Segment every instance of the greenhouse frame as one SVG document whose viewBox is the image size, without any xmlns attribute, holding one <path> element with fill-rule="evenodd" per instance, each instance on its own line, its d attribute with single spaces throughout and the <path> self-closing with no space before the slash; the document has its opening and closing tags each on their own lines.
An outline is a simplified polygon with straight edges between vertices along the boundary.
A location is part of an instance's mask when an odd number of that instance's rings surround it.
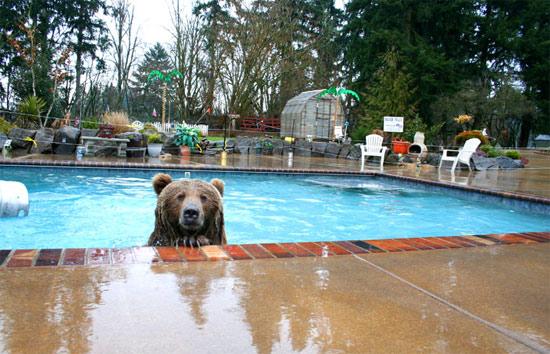
<svg viewBox="0 0 550 354">
<path fill-rule="evenodd" d="M 320 98 L 317 96 L 324 90 L 316 90 L 303 92 L 289 100 L 286 104 L 281 115 L 281 129 L 280 133 L 281 137 L 307 138 L 318 139 L 326 139 L 331 140 L 339 137 L 335 135 L 335 129 L 342 128 L 344 124 L 344 114 L 342 102 L 336 97 L 332 95 L 326 95 Z"/>
</svg>

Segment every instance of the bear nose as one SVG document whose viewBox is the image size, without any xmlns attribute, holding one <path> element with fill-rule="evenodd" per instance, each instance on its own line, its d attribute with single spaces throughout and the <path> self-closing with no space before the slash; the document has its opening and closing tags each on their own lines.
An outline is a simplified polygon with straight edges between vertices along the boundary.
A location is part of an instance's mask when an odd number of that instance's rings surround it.
<svg viewBox="0 0 550 354">
<path fill-rule="evenodd" d="M 185 220 L 194 220 L 198 218 L 199 214 L 199 210 L 195 207 L 187 207 L 184 211 L 183 215 Z"/>
</svg>

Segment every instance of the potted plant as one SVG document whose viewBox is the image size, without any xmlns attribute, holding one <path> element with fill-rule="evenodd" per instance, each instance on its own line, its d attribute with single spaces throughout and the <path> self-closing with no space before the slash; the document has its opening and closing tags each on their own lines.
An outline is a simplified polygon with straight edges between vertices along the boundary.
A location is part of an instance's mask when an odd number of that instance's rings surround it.
<svg viewBox="0 0 550 354">
<path fill-rule="evenodd" d="M 147 149 L 149 156 L 154 157 L 159 157 L 161 151 L 163 146 L 162 141 L 160 134 L 152 134 L 147 137 L 148 146 L 147 144 Z"/>
<path fill-rule="evenodd" d="M 402 140 L 401 138 L 397 137 L 392 140 L 392 150 L 394 154 L 407 154 L 410 143 L 410 142 Z"/>
<path fill-rule="evenodd" d="M 174 143 L 178 146 L 180 146 L 180 151 L 182 156 L 189 156 L 191 151 L 193 151 L 199 142 L 199 129 L 181 125 L 177 125 Z"/>
<path fill-rule="evenodd" d="M 273 144 L 272 140 L 268 138 L 269 139 L 265 139 L 262 143 L 263 154 L 266 155 L 271 155 L 273 152 Z"/>
</svg>

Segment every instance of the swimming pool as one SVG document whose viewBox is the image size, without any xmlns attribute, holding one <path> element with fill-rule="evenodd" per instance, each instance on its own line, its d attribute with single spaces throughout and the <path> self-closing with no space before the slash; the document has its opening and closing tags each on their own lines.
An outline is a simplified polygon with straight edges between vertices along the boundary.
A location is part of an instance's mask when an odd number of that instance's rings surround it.
<svg viewBox="0 0 550 354">
<path fill-rule="evenodd" d="M 233 244 L 279 242 L 325 241 L 427 236 L 443 236 L 538 231 L 550 230 L 550 219 L 546 213 L 538 213 L 504 204 L 485 196 L 478 196 L 472 200 L 473 193 L 442 193 L 442 189 L 419 185 L 378 177 L 327 176 L 193 172 L 190 177 L 208 180 L 215 177 L 222 178 L 226 183 L 224 203 L 228 242 Z M 151 186 L 151 177 L 160 171 L 144 170 L 129 170 L 61 168 L 0 167 L 0 180 L 14 180 L 22 182 L 27 186 L 31 203 L 29 217 L 0 219 L 0 249 L 46 248 L 125 247 L 145 244 L 153 228 L 156 196 Z M 169 171 L 174 178 L 185 178 L 184 172 Z"/>
</svg>

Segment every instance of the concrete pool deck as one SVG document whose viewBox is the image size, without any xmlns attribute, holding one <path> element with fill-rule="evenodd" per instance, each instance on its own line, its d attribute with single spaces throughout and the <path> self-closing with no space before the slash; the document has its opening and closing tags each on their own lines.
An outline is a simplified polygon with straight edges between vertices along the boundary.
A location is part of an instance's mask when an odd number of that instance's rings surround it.
<svg viewBox="0 0 550 354">
<path fill-rule="evenodd" d="M 448 352 L 453 353 L 550 352 L 550 243 L 536 243 L 443 249 L 409 252 L 233 261 L 64 267 L 0 268 L 0 352 L 34 353 L 63 352 L 138 353 L 297 352 Z M 440 173 L 429 165 L 417 170 L 414 165 L 385 166 L 384 173 L 550 199 L 550 156 L 527 152 L 530 163 L 527 169 L 467 173 L 462 170 L 453 177 L 447 170 Z M 292 169 L 358 171 L 359 161 L 295 157 Z M 234 155 L 228 158 L 226 165 L 239 168 L 286 169 L 288 161 L 282 158 Z M 191 167 L 219 167 L 219 157 L 193 157 Z M 29 159 L 53 159 L 45 156 L 34 156 Z M 376 165 L 371 165 L 369 171 L 377 171 Z"/>
<path fill-rule="evenodd" d="M 0 270 L 0 352 L 27 353 L 73 352 L 114 353 L 206 353 L 336 352 L 355 353 L 380 352 L 519 353 L 548 352 L 550 348 L 550 285 L 548 281 L 550 243 L 531 245 L 516 245 L 353 256 L 299 258 L 230 262 L 208 262 L 146 265 Z"/>
</svg>

